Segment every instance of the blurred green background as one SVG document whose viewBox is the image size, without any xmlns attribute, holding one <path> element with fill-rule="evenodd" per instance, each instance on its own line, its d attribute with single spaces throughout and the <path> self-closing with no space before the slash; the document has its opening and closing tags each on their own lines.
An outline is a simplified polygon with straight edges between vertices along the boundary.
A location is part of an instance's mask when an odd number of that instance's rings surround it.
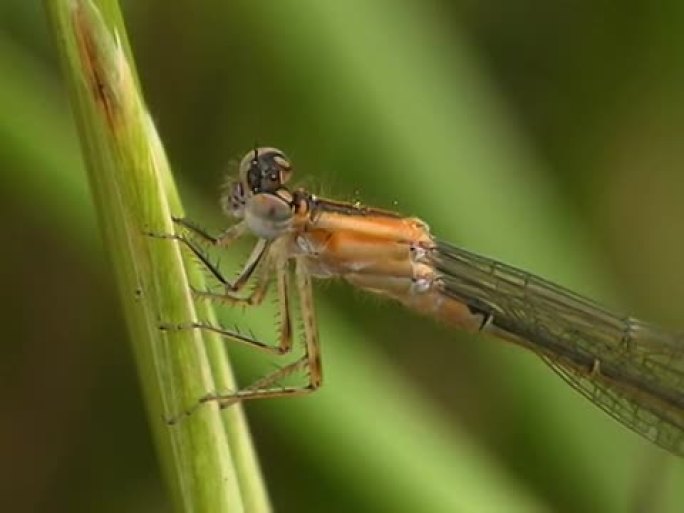
<svg viewBox="0 0 684 513">
<path fill-rule="evenodd" d="M 425 219 L 441 238 L 542 275 L 615 307 L 674 328 L 684 328 L 684 229 L 684 143 L 684 4 L 677 1 L 575 2 L 395 0 L 324 2 L 318 0 L 226 1 L 124 2 L 123 9 L 143 88 L 191 214 L 218 230 L 218 187 L 232 162 L 256 143 L 280 147 L 294 160 L 297 182 L 319 193 L 399 210 Z M 533 355 L 501 342 L 451 332 L 433 322 L 335 283 L 317 286 L 327 384 L 310 398 L 269 401 L 247 407 L 266 479 L 277 511 L 683 511 L 684 465 L 616 423 L 569 388 Z M 96 229 L 75 132 L 42 6 L 17 0 L 0 3 L 0 201 L 3 223 L 3 347 L 0 497 L 5 511 L 168 511 L 110 270 Z"/>
</svg>

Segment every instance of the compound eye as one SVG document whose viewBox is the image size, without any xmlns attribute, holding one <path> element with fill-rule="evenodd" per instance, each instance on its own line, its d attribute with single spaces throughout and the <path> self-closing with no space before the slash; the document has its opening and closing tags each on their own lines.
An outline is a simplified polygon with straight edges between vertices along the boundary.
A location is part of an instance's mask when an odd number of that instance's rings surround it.
<svg viewBox="0 0 684 513">
<path fill-rule="evenodd" d="M 274 148 L 258 148 L 248 153 L 242 160 L 240 167 L 240 179 L 244 182 L 247 189 L 252 193 L 257 194 L 263 192 L 272 192 L 277 190 L 290 178 L 292 171 L 292 167 L 289 161 L 281 151 Z"/>
<path fill-rule="evenodd" d="M 260 192 L 262 188 L 262 174 L 260 169 L 258 160 L 251 161 L 246 173 L 246 184 L 248 188 L 251 192 L 256 193 Z"/>
<path fill-rule="evenodd" d="M 266 161 L 265 160 L 261 162 L 261 179 L 259 189 L 262 192 L 274 192 L 282 186 L 281 171 L 280 167 L 272 160 Z"/>
</svg>

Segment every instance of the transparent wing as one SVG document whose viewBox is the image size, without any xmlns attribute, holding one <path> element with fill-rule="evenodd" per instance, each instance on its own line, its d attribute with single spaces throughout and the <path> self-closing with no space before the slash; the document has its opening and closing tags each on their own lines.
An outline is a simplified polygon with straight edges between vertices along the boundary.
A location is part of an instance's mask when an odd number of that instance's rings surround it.
<svg viewBox="0 0 684 513">
<path fill-rule="evenodd" d="M 483 330 L 521 345 L 535 352 L 572 386 L 622 423 L 671 452 L 684 457 L 684 337 L 630 317 L 615 315 L 590 300 L 528 273 L 438 241 L 429 258 L 440 274 L 442 293 L 449 298 L 467 304 L 471 310 L 484 316 Z"/>
</svg>

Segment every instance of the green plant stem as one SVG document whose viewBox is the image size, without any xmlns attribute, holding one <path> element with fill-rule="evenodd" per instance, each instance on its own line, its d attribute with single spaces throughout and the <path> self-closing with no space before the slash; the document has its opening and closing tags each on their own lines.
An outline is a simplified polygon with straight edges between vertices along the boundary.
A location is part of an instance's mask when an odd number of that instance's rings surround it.
<svg viewBox="0 0 684 513">
<path fill-rule="evenodd" d="M 50 18 L 68 82 L 99 225 L 115 272 L 153 430 L 164 470 L 178 510 L 215 512 L 266 511 L 270 509 L 242 411 L 239 407 L 230 408 L 223 417 L 215 405 L 207 404 L 171 427 L 163 420 L 195 406 L 199 397 L 220 389 L 234 388 L 232 376 L 221 341 L 193 330 L 159 330 L 160 323 L 180 323 L 199 318 L 211 320 L 214 313 L 193 303 L 187 276 L 197 283 L 202 282 L 193 266 L 187 266 L 175 241 L 149 237 L 149 233 L 173 233 L 171 214 L 182 215 L 182 210 L 161 144 L 139 91 L 120 13 L 115 1 L 63 0 L 46 0 L 45 4 Z"/>
</svg>

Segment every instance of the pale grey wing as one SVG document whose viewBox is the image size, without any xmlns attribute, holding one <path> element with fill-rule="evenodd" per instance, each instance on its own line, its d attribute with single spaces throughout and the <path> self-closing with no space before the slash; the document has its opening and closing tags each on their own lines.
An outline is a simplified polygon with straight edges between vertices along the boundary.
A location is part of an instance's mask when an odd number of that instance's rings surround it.
<svg viewBox="0 0 684 513">
<path fill-rule="evenodd" d="M 428 258 L 440 275 L 440 287 L 444 295 L 468 305 L 472 312 L 484 315 L 483 330 L 521 345 L 537 353 L 572 386 L 622 423 L 673 453 L 684 456 L 684 337 L 630 317 L 615 315 L 592 301 L 528 273 L 438 241 Z"/>
<path fill-rule="evenodd" d="M 542 360 L 546 363 L 570 385 L 610 415 L 625 425 L 661 447 L 680 456 L 684 456 L 684 434 L 682 413 L 669 412 L 660 408 L 648 407 L 632 394 L 627 393 L 619 387 L 607 381 L 595 378 L 584 372 L 563 364 L 560 360 L 541 355 Z"/>
</svg>

